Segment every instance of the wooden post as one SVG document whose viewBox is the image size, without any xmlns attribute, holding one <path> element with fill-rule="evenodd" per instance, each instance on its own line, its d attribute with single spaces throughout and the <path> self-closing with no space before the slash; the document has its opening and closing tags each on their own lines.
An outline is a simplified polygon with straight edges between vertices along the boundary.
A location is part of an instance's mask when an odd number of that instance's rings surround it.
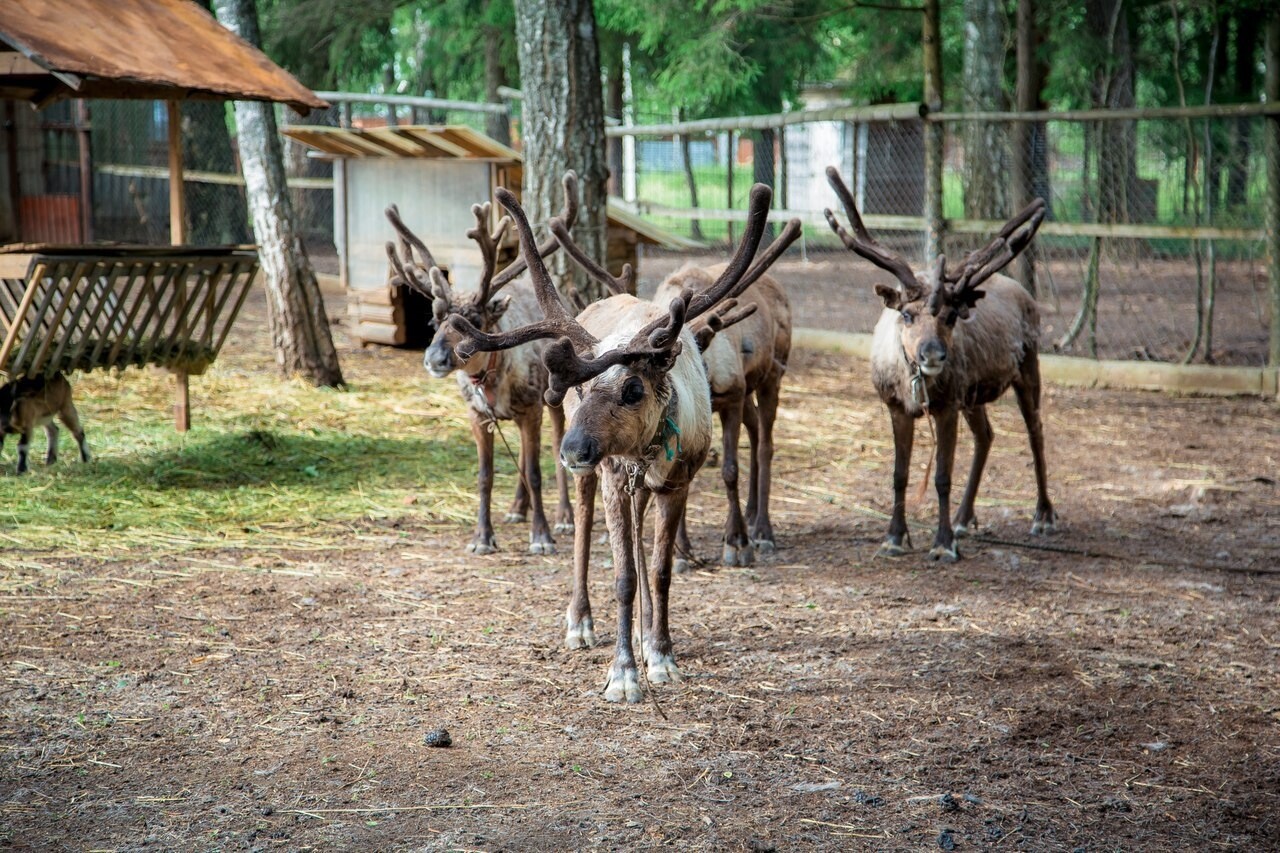
<svg viewBox="0 0 1280 853">
<path fill-rule="evenodd" d="M 90 116 L 88 102 L 82 98 L 75 101 L 75 125 L 78 143 L 81 207 L 81 242 L 92 242 L 94 238 L 93 231 L 93 187 Z"/>
<path fill-rule="evenodd" d="M 1280 115 L 1272 113 L 1264 117 L 1264 140 L 1267 176 L 1266 229 L 1270 306 L 1270 325 L 1268 365 L 1273 368 L 1280 367 Z M 1272 12 L 1266 28 L 1265 90 L 1268 103 L 1280 103 L 1280 12 Z"/>
<path fill-rule="evenodd" d="M 941 122 L 931 121 L 926 117 L 924 128 L 924 140 L 925 194 L 923 215 L 926 221 L 926 266 L 932 266 L 936 257 L 943 253 L 944 222 L 943 217 L 943 126 Z M 942 80 L 939 0 L 925 0 L 923 10 L 923 29 L 922 38 L 924 77 L 924 100 L 928 112 L 937 112 L 942 110 Z"/>
<path fill-rule="evenodd" d="M 170 100 L 168 104 L 168 151 L 170 186 L 170 227 L 171 245 L 183 245 L 186 241 L 186 211 L 183 163 L 180 101 Z M 179 433 L 190 430 L 189 379 L 187 371 L 175 368 L 174 373 L 176 387 L 174 409 L 175 428 Z M 185 278 L 177 286 L 186 289 Z"/>
</svg>

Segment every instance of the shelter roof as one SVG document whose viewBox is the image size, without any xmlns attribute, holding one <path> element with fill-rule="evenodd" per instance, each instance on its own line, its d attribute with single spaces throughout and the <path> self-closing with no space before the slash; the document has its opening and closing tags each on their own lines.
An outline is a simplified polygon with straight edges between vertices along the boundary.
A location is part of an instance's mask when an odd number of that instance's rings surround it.
<svg viewBox="0 0 1280 853">
<path fill-rule="evenodd" d="M 520 153 L 465 125 L 427 126 L 400 126 L 369 128 L 339 128 L 326 126 L 297 125 L 282 128 L 285 135 L 325 155 L 342 158 L 434 159 L 489 160 L 510 165 L 507 175 L 517 193 L 522 179 L 522 158 Z M 666 230 L 623 208 L 619 200 L 608 202 L 607 219 L 610 224 L 634 231 L 641 242 L 670 248 L 693 248 L 702 245 Z"/>
<path fill-rule="evenodd" d="M 218 23 L 208 11 L 189 0 L 5 0 L 0 5 L 0 97 L 44 103 L 64 97 L 150 99 L 204 98 L 284 102 L 302 112 L 328 105 L 256 48 Z"/>
</svg>

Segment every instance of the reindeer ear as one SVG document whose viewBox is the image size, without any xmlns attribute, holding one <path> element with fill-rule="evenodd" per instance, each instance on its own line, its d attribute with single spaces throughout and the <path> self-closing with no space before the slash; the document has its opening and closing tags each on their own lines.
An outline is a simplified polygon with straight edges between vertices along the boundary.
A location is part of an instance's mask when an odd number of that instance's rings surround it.
<svg viewBox="0 0 1280 853">
<path fill-rule="evenodd" d="M 898 310 L 903 306 L 903 296 L 901 292 L 898 288 L 879 283 L 874 286 L 875 293 L 880 296 L 887 308 Z"/>
<path fill-rule="evenodd" d="M 503 315 L 509 307 L 511 302 L 512 297 L 510 294 L 493 300 L 488 304 L 488 312 L 491 320 L 495 321 Z"/>
</svg>

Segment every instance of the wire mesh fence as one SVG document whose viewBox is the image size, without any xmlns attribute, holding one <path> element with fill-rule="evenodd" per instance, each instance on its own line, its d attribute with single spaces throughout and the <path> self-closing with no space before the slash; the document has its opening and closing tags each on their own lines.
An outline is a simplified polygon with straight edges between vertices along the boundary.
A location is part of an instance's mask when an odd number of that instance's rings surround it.
<svg viewBox="0 0 1280 853">
<path fill-rule="evenodd" d="M 1265 115 L 1204 115 L 1202 111 L 1161 110 L 1153 117 L 1088 113 L 1041 117 L 938 115 L 927 118 L 801 121 L 776 127 L 771 138 L 758 131 L 730 127 L 670 133 L 671 127 L 635 128 L 635 207 L 665 227 L 714 245 L 729 240 L 753 179 L 773 183 L 777 219 L 799 215 L 808 225 L 800 251 L 809 261 L 823 256 L 837 274 L 869 285 L 875 270 L 851 257 L 840 263 L 827 253 L 841 249 L 826 226 L 821 210 L 838 206 L 823 171 L 830 164 L 839 169 L 876 237 L 916 265 L 926 264 L 925 129 L 928 120 L 943 126 L 942 181 L 943 252 L 955 259 L 984 244 L 1016 210 L 1016 201 L 1043 196 L 1050 210 L 1032 251 L 1009 270 L 1037 294 L 1042 309 L 1042 345 L 1048 350 L 1105 358 L 1257 365 L 1266 363 L 1270 324 L 1265 212 L 1270 192 L 1265 165 Z M 869 332 L 878 311 L 843 311 L 840 300 L 875 299 L 867 287 L 832 295 L 822 326 Z"/>
<path fill-rule="evenodd" d="M 775 220 L 798 215 L 806 224 L 805 238 L 791 251 L 786 284 L 811 310 L 798 321 L 848 331 L 869 331 L 879 310 L 870 287 L 879 273 L 844 251 L 827 227 L 821 210 L 836 202 L 823 170 L 833 164 L 845 178 L 876 237 L 915 264 L 926 262 L 926 123 L 943 126 L 942 183 L 943 250 L 953 259 L 984 243 L 1023 198 L 1046 197 L 1050 211 L 1030 254 L 1011 269 L 1039 298 L 1045 349 L 1095 357 L 1249 365 L 1266 364 L 1273 311 L 1269 276 L 1267 206 L 1280 191 L 1268 183 L 1266 132 L 1278 119 L 1262 114 L 1216 115 L 1195 109 L 1023 116 L 943 114 L 923 119 L 913 105 L 665 124 L 671 117 L 639 115 L 636 127 L 610 128 L 613 191 L 657 225 L 706 244 L 712 257 L 740 234 L 750 185 L 760 180 L 775 187 Z M 94 101 L 78 116 L 72 104 L 55 105 L 42 113 L 45 192 L 72 194 L 80 182 L 76 134 L 88 119 L 92 140 L 89 239 L 144 243 L 168 243 L 168 114 L 164 102 Z M 189 101 L 181 106 L 189 242 L 196 244 L 252 243 L 230 105 Z M 500 114 L 492 106 L 356 95 L 303 118 L 280 108 L 279 123 L 374 127 L 395 123 L 461 124 L 496 135 L 500 123 L 519 146 L 519 103 Z M 292 204 L 317 269 L 336 273 L 332 165 L 285 138 L 283 142 Z"/>
</svg>

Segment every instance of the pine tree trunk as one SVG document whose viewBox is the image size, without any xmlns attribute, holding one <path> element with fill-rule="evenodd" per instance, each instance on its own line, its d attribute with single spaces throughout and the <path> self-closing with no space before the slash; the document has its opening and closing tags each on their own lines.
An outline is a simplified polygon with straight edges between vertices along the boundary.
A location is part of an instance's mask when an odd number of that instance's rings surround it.
<svg viewBox="0 0 1280 853">
<path fill-rule="evenodd" d="M 1047 161 L 1046 126 L 1044 122 L 1018 122 L 1013 124 L 1013 154 L 1011 168 L 1011 210 L 1019 210 L 1038 196 L 1051 204 Z M 1016 21 L 1016 111 L 1035 111 L 1043 108 L 1042 94 L 1047 73 L 1047 63 L 1035 53 L 1043 41 L 1038 27 L 1033 0 L 1017 0 Z M 1016 262 L 1016 277 L 1033 296 L 1038 293 L 1036 267 L 1038 256 L 1037 242 L 1033 241 L 1019 256 Z"/>
<path fill-rule="evenodd" d="M 499 88 L 507 85 L 505 69 L 502 60 L 503 45 L 501 28 L 487 23 L 483 26 L 484 54 L 484 66 L 486 101 L 497 104 L 505 104 L 499 93 Z M 510 123 L 509 116 L 493 113 L 485 113 L 486 132 L 490 137 L 507 146 L 511 145 Z M 488 9 L 486 2 L 486 14 Z"/>
<path fill-rule="evenodd" d="M 240 155 L 266 293 L 269 325 L 277 363 L 285 376 L 300 375 L 318 386 L 342 386 L 343 379 L 318 283 L 304 247 L 294 228 L 294 219 L 285 181 L 282 148 L 272 104 L 259 102 L 236 102 L 235 111 Z M 216 0 L 217 17 L 223 24 L 252 44 L 261 44 L 255 0 Z"/>
<path fill-rule="evenodd" d="M 546 234 L 546 223 L 562 206 L 561 178 L 567 169 L 576 170 L 582 190 L 581 208 L 573 232 L 576 242 L 594 259 L 603 264 L 606 258 L 606 152 L 602 93 L 595 17 L 591 0 L 518 0 L 515 4 L 517 48 L 524 96 L 522 138 L 524 149 L 524 171 L 523 206 L 539 235 Z M 579 273 L 563 253 L 557 253 L 551 265 L 561 291 L 571 298 L 574 290 L 588 303 L 606 295 L 602 285 Z"/>
<path fill-rule="evenodd" d="M 966 22 L 964 39 L 963 104 L 967 111 L 999 111 L 1005 108 L 1002 80 L 1004 57 L 1004 24 L 1001 3 L 996 0 L 964 0 Z M 1009 189 L 1002 157 L 1003 136 L 998 125 L 988 122 L 969 122 L 964 125 L 966 187 L 964 200 L 966 217 L 980 219 L 1002 219 L 1009 214 Z"/>
<path fill-rule="evenodd" d="M 1087 0 L 1086 20 L 1092 35 L 1107 47 L 1108 63 L 1094 72 L 1094 107 L 1114 109 L 1132 109 L 1135 105 L 1135 72 L 1127 13 L 1128 5 L 1122 0 Z M 1103 121 L 1099 124 L 1098 155 L 1098 220 L 1102 222 L 1127 222 L 1132 220 L 1130 196 L 1136 174 L 1136 127 L 1134 121 Z"/>
</svg>

